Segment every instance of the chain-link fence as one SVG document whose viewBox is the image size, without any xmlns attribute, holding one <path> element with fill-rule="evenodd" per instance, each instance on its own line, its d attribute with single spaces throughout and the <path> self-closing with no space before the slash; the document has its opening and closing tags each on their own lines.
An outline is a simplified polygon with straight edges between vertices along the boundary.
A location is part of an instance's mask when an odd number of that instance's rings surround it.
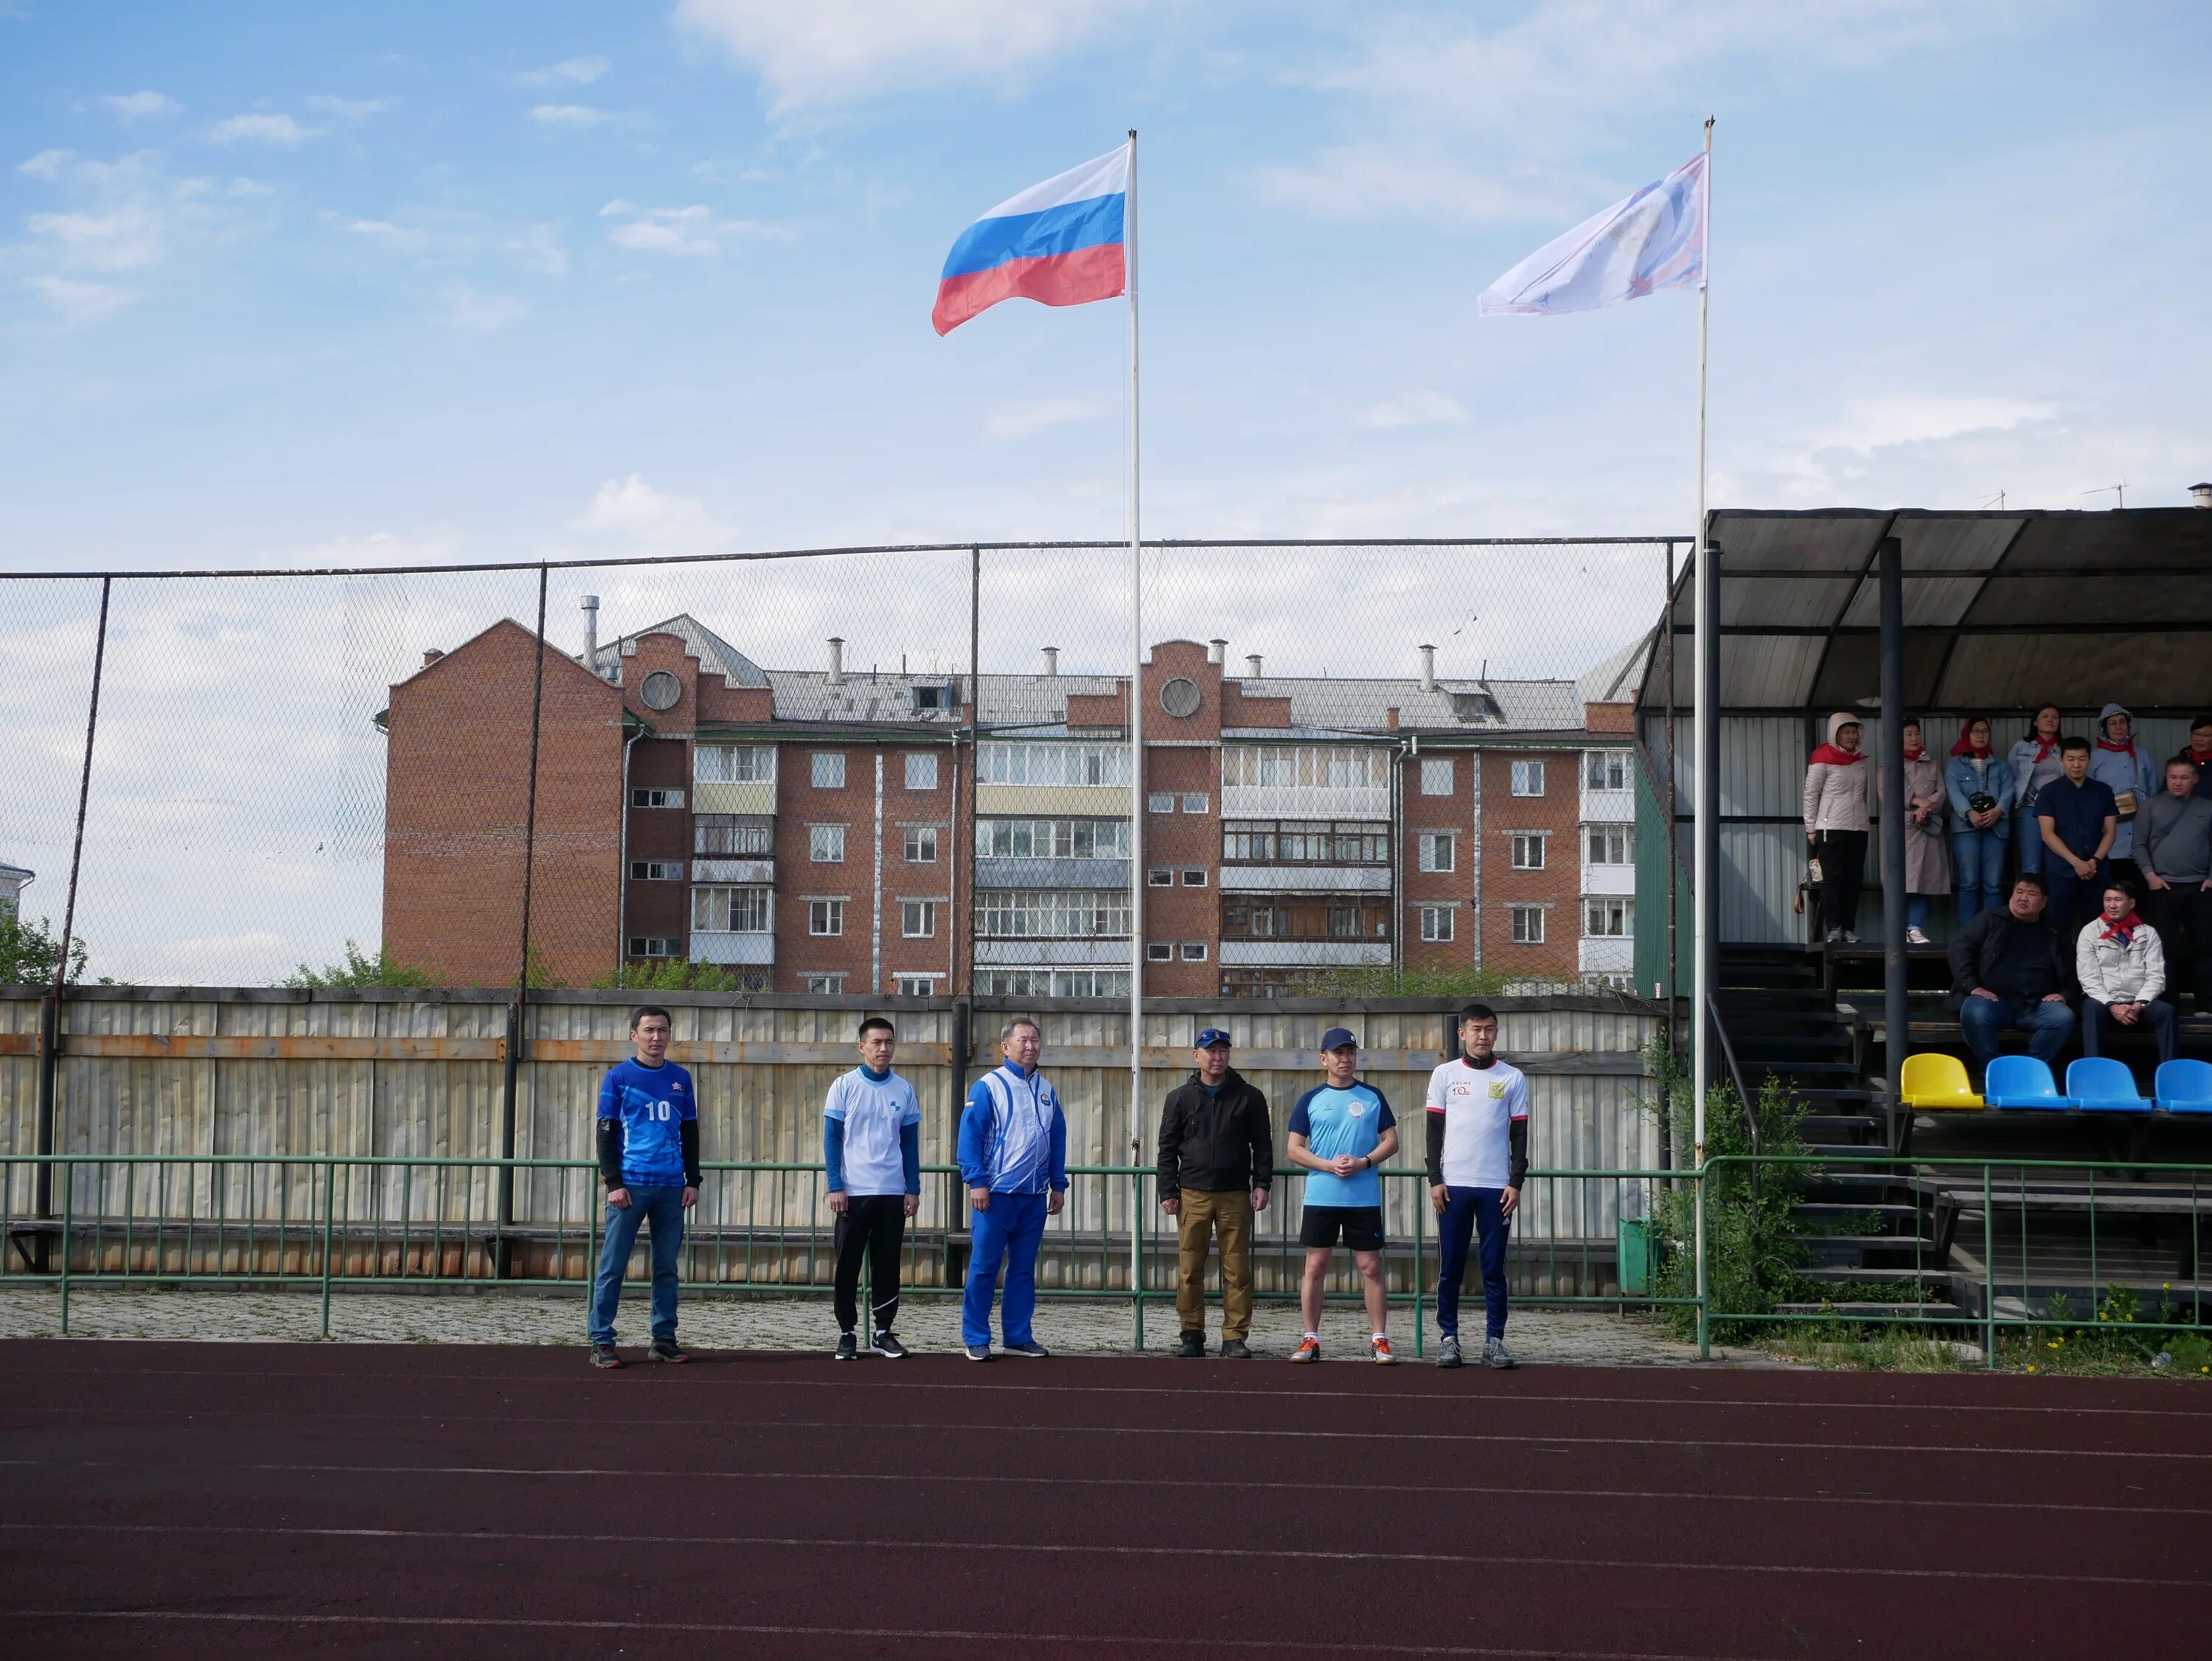
<svg viewBox="0 0 2212 1661">
<path fill-rule="evenodd" d="M 1643 677 L 1678 541 L 1146 543 L 1137 629 L 1126 545 L 999 544 L 484 568 L 0 577 L 11 626 L 0 639 L 0 983 L 100 979 L 159 985 L 620 984 L 887 996 L 1126 997 L 1134 933 L 1149 993 L 1171 997 L 1267 993 L 1316 973 L 1544 979 L 1622 976 L 1632 925 L 1635 781 L 1626 707 Z M 1133 821 L 1127 681 L 1141 639 L 1143 777 Z"/>
</svg>

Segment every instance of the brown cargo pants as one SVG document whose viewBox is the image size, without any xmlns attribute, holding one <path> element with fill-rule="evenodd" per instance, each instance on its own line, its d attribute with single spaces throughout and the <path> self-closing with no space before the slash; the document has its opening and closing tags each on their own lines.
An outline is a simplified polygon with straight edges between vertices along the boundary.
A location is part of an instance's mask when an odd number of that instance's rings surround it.
<svg viewBox="0 0 2212 1661">
<path fill-rule="evenodd" d="M 1212 1241 L 1218 1234 L 1222 1266 L 1223 1297 L 1223 1341 L 1246 1339 L 1249 1334 L 1252 1312 L 1251 1242 L 1254 1216 L 1249 1191 L 1211 1191 L 1180 1189 L 1178 1276 L 1176 1305 L 1182 1332 L 1205 1331 L 1204 1294 L 1206 1267 Z"/>
</svg>

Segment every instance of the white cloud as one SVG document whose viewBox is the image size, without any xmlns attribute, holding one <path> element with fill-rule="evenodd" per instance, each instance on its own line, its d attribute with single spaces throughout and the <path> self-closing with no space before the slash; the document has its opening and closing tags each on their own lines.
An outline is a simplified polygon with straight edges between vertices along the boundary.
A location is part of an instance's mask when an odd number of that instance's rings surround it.
<svg viewBox="0 0 2212 1661">
<path fill-rule="evenodd" d="M 94 323 L 132 303 L 138 296 L 132 292 L 108 284 L 44 274 L 26 278 L 26 285 L 41 296 L 52 309 L 70 324 Z"/>
<path fill-rule="evenodd" d="M 392 107 L 392 100 L 385 99 L 351 100 L 329 95 L 313 95 L 303 100 L 306 106 L 344 123 L 357 124 Z"/>
<path fill-rule="evenodd" d="M 1057 58 L 1091 36 L 1107 18 L 1133 9 L 1107 0 L 933 0 L 933 4 L 902 0 L 678 0 L 673 20 L 680 29 L 713 43 L 759 73 L 763 91 L 777 114 L 854 101 L 891 91 L 981 81 L 996 83 Z"/>
<path fill-rule="evenodd" d="M 549 87 L 591 84 L 611 71 L 611 63 L 605 56 L 589 55 L 572 58 L 534 70 L 521 72 L 512 77 L 517 84 L 531 87 Z"/>
<path fill-rule="evenodd" d="M 1996 396 L 1892 393 L 1850 401 L 1834 422 L 1811 433 L 1808 444 L 1814 450 L 1838 448 L 1864 455 L 1887 446 L 1940 441 L 1972 433 L 2008 431 L 2030 422 L 2051 420 L 2058 413 L 2056 405 Z"/>
<path fill-rule="evenodd" d="M 538 275 L 559 276 L 567 274 L 568 258 L 562 239 L 561 227 L 557 224 L 546 222 L 528 225 L 506 239 L 505 249 L 520 268 Z"/>
<path fill-rule="evenodd" d="M 530 118 L 544 125 L 553 127 L 587 128 L 603 124 L 611 118 L 610 112 L 595 107 L 572 104 L 542 104 L 533 107 L 529 112 Z"/>
<path fill-rule="evenodd" d="M 163 255 L 167 224 L 163 215 L 148 203 L 133 202 L 116 204 L 104 211 L 46 213 L 30 215 L 26 224 L 34 238 L 66 264 L 81 268 L 110 272 L 143 270 L 157 263 Z"/>
<path fill-rule="evenodd" d="M 718 252 L 723 239 L 734 237 L 775 238 L 788 235 L 787 227 L 756 221 L 721 219 L 703 203 L 676 208 L 644 209 L 617 197 L 600 209 L 600 217 L 621 221 L 609 226 L 608 239 L 629 250 L 701 258 Z"/>
<path fill-rule="evenodd" d="M 427 233 L 419 227 L 401 226 L 385 221 L 358 219 L 349 222 L 346 228 L 351 233 L 404 252 L 418 251 L 427 239 Z"/>
<path fill-rule="evenodd" d="M 623 478 L 604 481 L 573 527 L 612 552 L 699 553 L 725 550 L 732 546 L 733 536 L 698 500 L 659 491 L 635 472 Z"/>
<path fill-rule="evenodd" d="M 73 158 L 74 153 L 69 149 L 50 149 L 36 154 L 17 166 L 16 172 L 29 177 L 51 182 L 58 179 Z"/>
<path fill-rule="evenodd" d="M 526 314 L 527 307 L 512 296 L 487 294 L 463 286 L 447 291 L 444 298 L 443 314 L 445 320 L 454 327 L 476 331 L 490 331 L 502 328 Z"/>
<path fill-rule="evenodd" d="M 288 114 L 254 113 L 231 117 L 216 124 L 209 135 L 214 142 L 224 144 L 244 142 L 268 142 L 290 147 L 314 136 L 313 130 L 302 126 Z"/>
<path fill-rule="evenodd" d="M 1104 400 L 1087 398 L 1042 398 L 1018 403 L 994 409 L 985 417 L 984 430 L 988 436 L 999 439 L 1022 439 L 1063 424 L 1096 420 L 1110 413 L 1110 407 Z"/>
<path fill-rule="evenodd" d="M 235 198 L 266 197 L 274 194 L 274 187 L 262 182 L 241 176 L 232 179 L 225 190 L 225 195 Z"/>
<path fill-rule="evenodd" d="M 127 94 L 105 94 L 100 100 L 125 124 L 170 118 L 181 112 L 184 106 L 178 101 L 157 91 L 148 89 Z"/>
<path fill-rule="evenodd" d="M 1419 426 L 1465 423 L 1470 419 L 1468 410 L 1455 398 L 1431 390 L 1415 390 L 1376 403 L 1360 411 L 1355 418 L 1358 425 L 1372 429 L 1392 430 Z"/>
</svg>

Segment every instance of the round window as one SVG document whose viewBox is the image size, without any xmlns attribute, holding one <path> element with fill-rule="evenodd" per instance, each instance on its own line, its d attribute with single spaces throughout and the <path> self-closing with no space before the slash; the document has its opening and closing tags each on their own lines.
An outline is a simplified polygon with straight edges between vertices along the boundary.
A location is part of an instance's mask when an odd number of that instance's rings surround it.
<svg viewBox="0 0 2212 1661">
<path fill-rule="evenodd" d="M 641 700 L 648 709 L 664 711 L 674 707 L 681 700 L 683 690 L 681 682 L 678 676 L 665 670 L 654 670 L 645 677 L 640 688 Z"/>
<path fill-rule="evenodd" d="M 1166 713 L 1177 718 L 1187 718 L 1197 712 L 1201 705 L 1201 693 L 1196 682 L 1189 678 L 1178 676 L 1167 682 L 1161 689 L 1160 703 Z"/>
</svg>

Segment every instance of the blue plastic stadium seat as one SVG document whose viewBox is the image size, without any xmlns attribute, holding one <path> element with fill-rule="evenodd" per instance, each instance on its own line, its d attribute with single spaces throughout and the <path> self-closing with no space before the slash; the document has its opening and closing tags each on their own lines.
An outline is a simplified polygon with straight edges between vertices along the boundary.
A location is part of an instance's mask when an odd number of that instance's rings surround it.
<svg viewBox="0 0 2212 1661">
<path fill-rule="evenodd" d="M 2139 1094 L 2131 1070 L 2125 1064 L 2112 1058 L 2082 1058 L 2071 1063 L 2067 1070 L 2067 1093 L 2083 1112 L 2151 1112 L 2154 1104 Z"/>
<path fill-rule="evenodd" d="M 1993 1108 L 2021 1110 L 2069 1111 L 2075 1105 L 2070 1099 L 2059 1094 L 2049 1066 L 2039 1058 L 2026 1055 L 2008 1054 L 1994 1058 L 1988 1064 L 1984 1092 L 1984 1101 Z"/>
<path fill-rule="evenodd" d="M 2212 1113 L 2212 1064 L 2196 1059 L 2177 1059 L 2162 1064 L 2157 1070 L 2154 1083 L 2157 1105 L 2169 1113 Z"/>
</svg>

